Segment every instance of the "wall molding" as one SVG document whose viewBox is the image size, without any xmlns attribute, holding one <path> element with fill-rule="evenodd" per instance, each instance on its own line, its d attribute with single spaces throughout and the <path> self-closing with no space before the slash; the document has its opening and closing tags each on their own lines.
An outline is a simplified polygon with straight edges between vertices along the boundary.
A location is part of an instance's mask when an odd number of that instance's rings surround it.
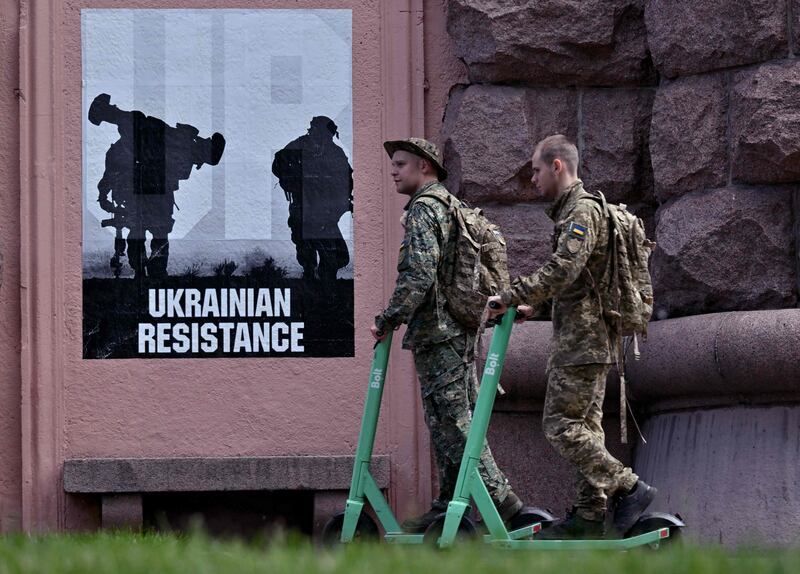
<svg viewBox="0 0 800 574">
<path fill-rule="evenodd" d="M 63 149 L 63 110 L 58 98 L 62 85 L 63 56 L 61 30 L 62 1 L 58 0 L 36 1 L 22 0 L 20 13 L 20 198 L 21 368 L 22 382 L 21 405 L 22 437 L 22 528 L 27 531 L 55 530 L 64 526 L 64 497 L 51 487 L 54 481 L 60 483 L 60 462 L 63 444 L 63 377 L 58 364 L 63 336 L 63 291 L 64 261 L 59 255 L 64 242 Z"/>
<path fill-rule="evenodd" d="M 404 330 L 395 333 L 388 372 L 382 419 L 388 424 L 388 449 L 393 458 L 390 495 L 390 502 L 396 510 L 421 511 L 432 496 L 432 478 L 435 471 L 431 465 L 430 442 L 424 420 L 420 396 L 411 354 L 401 352 L 400 340 Z M 424 137 L 424 24 L 422 0 L 393 0 L 380 3 L 381 17 L 381 81 L 383 98 L 382 115 L 382 140 L 399 139 L 416 136 Z M 384 268 L 384 305 L 392 294 L 397 276 L 395 255 L 403 236 L 403 230 L 399 222 L 407 198 L 396 193 L 391 183 L 390 162 L 381 148 L 382 171 Z M 414 405 L 412 413 L 407 405 Z"/>
</svg>

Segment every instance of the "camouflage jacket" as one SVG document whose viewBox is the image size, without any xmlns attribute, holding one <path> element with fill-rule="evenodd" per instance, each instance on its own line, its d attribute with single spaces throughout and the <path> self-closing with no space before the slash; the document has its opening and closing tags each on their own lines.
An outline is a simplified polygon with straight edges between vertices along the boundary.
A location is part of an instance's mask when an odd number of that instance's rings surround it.
<svg viewBox="0 0 800 574">
<path fill-rule="evenodd" d="M 604 364 L 614 363 L 615 352 L 612 343 L 616 339 L 610 325 L 603 319 L 599 299 L 591 281 L 599 281 L 606 269 L 608 258 L 608 221 L 602 213 L 600 205 L 583 187 L 580 179 L 559 197 L 547 211 L 556 224 L 552 238 L 554 253 L 544 266 L 533 274 L 515 279 L 509 291 L 502 294 L 505 304 L 536 306 L 553 297 L 553 348 L 547 368 L 599 363 Z"/>
<path fill-rule="evenodd" d="M 437 182 L 432 182 L 419 189 L 405 206 L 404 222 L 405 234 L 400 250 L 397 269 L 398 275 L 395 289 L 387 307 L 375 320 L 375 325 L 382 329 L 393 329 L 404 323 L 409 324 L 402 346 L 408 349 L 451 339 L 464 334 L 464 330 L 450 315 L 446 307 L 446 301 L 438 282 L 438 270 L 441 262 L 443 249 L 451 234 L 452 222 L 445 205 L 436 199 L 428 197 L 418 198 L 422 193 L 433 188 L 447 190 Z"/>
</svg>

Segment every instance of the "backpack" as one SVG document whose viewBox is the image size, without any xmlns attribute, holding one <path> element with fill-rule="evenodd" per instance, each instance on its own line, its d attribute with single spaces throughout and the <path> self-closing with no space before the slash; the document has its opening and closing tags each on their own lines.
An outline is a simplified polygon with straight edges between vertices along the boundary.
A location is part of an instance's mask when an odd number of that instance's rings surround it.
<svg viewBox="0 0 800 574">
<path fill-rule="evenodd" d="M 648 323 L 652 315 L 653 307 L 653 287 L 648 265 L 649 258 L 656 244 L 647 238 L 642 220 L 627 210 L 627 206 L 623 204 L 616 205 L 607 203 L 602 192 L 597 192 L 599 201 L 609 223 L 609 263 L 601 282 L 602 288 L 600 296 L 604 316 L 608 322 L 614 326 L 619 336 L 636 338 L 638 334 L 646 338 Z"/>
<path fill-rule="evenodd" d="M 466 329 L 476 332 L 480 329 L 482 317 L 488 297 L 508 289 L 510 284 L 507 260 L 506 243 L 497 225 L 490 222 L 479 208 L 472 208 L 448 192 L 433 189 L 418 196 L 435 198 L 447 207 L 455 228 L 446 240 L 440 265 L 437 275 L 451 316 Z"/>
<path fill-rule="evenodd" d="M 603 194 L 598 191 L 595 197 L 609 223 L 608 264 L 598 287 L 593 278 L 589 275 L 598 297 L 604 317 L 614 328 L 617 334 L 617 367 L 620 379 L 620 417 L 621 443 L 627 444 L 627 413 L 625 359 L 628 343 L 632 340 L 635 360 L 639 360 L 638 335 L 646 339 L 648 322 L 652 316 L 653 306 L 653 287 L 648 265 L 649 258 L 656 244 L 647 238 L 642 220 L 627 210 L 626 204 L 608 204 Z M 646 442 L 634 418 L 634 422 L 642 440 Z"/>
</svg>

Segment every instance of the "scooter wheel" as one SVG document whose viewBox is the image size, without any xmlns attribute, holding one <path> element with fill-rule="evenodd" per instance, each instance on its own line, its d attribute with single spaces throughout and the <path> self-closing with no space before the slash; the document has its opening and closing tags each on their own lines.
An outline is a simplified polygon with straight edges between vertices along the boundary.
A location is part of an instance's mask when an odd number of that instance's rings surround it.
<svg viewBox="0 0 800 574">
<path fill-rule="evenodd" d="M 327 546 L 334 546 L 341 543 L 341 536 L 345 515 L 343 511 L 333 516 L 326 524 L 323 529 L 321 539 L 323 544 Z M 363 511 L 360 515 L 357 523 L 353 541 L 373 541 L 379 539 L 379 530 L 377 525 L 373 519 Z"/>
<path fill-rule="evenodd" d="M 437 546 L 442 533 L 446 517 L 446 512 L 439 515 L 426 529 L 424 535 L 424 543 L 433 546 Z M 476 537 L 477 533 L 475 524 L 468 516 L 463 516 L 458 528 L 456 536 L 456 541 L 465 541 Z"/>
<path fill-rule="evenodd" d="M 670 533 L 669 537 L 657 543 L 648 546 L 648 548 L 655 550 L 681 545 L 683 541 L 682 533 L 682 529 L 685 525 L 680 517 L 661 513 L 642 516 L 626 534 L 625 538 L 629 538 L 657 530 L 663 528 L 669 528 Z"/>
<path fill-rule="evenodd" d="M 547 510 L 535 507 L 529 507 L 525 506 L 508 522 L 509 529 L 513 531 L 536 523 L 541 523 L 543 529 L 549 527 L 557 518 Z"/>
</svg>

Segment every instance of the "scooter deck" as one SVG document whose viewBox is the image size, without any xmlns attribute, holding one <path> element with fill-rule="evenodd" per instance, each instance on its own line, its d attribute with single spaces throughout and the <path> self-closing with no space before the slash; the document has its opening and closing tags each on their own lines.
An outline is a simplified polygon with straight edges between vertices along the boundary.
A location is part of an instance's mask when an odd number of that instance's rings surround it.
<svg viewBox="0 0 800 574">
<path fill-rule="evenodd" d="M 493 546 L 501 548 L 536 550 L 571 550 L 575 551 L 612 550 L 622 551 L 648 545 L 656 545 L 669 537 L 670 533 L 669 528 L 663 528 L 626 539 L 602 540 L 541 540 L 534 538 L 541 530 L 541 523 L 536 523 L 508 533 L 509 540 L 496 539 L 487 534 L 483 536 L 483 541 Z M 385 534 L 384 538 L 387 543 L 398 545 L 414 545 L 424 543 L 424 535 L 392 532 Z"/>
<path fill-rule="evenodd" d="M 642 546 L 658 544 L 669 537 L 670 533 L 669 528 L 663 528 L 629 538 L 619 539 L 582 540 L 578 539 L 570 540 L 539 540 L 535 539 L 517 540 L 489 540 L 491 545 L 504 548 L 538 550 L 585 550 L 589 551 L 596 550 L 627 550 Z"/>
<path fill-rule="evenodd" d="M 424 534 L 415 534 L 390 532 L 385 534 L 384 539 L 388 542 L 394 544 L 401 544 L 405 545 L 420 544 L 424 542 Z M 540 523 L 532 524 L 511 532 L 508 534 L 512 541 L 520 540 L 531 537 L 540 532 L 542 527 Z M 502 540 L 497 540 L 488 534 L 483 536 L 483 541 L 488 543 L 501 542 L 505 542 Z"/>
<path fill-rule="evenodd" d="M 422 544 L 424 541 L 424 534 L 413 534 L 405 533 L 391 532 L 385 534 L 384 538 L 388 543 L 398 545 L 409 545 Z"/>
</svg>

